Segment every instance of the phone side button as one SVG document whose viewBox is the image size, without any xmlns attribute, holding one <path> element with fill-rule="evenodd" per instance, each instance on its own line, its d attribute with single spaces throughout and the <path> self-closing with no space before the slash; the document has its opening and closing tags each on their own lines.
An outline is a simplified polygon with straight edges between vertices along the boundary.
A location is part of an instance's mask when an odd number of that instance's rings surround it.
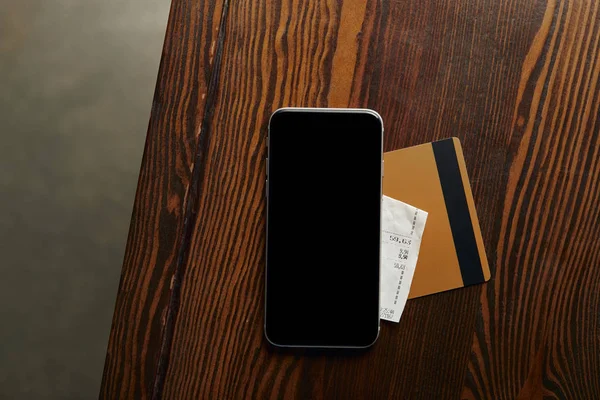
<svg viewBox="0 0 600 400">
<path fill-rule="evenodd" d="M 266 161 L 266 175 L 268 178 L 269 166 L 269 159 L 267 156 Z"/>
<path fill-rule="evenodd" d="M 265 181 L 265 194 L 268 199 L 268 192 L 269 182 L 267 178 Z"/>
</svg>

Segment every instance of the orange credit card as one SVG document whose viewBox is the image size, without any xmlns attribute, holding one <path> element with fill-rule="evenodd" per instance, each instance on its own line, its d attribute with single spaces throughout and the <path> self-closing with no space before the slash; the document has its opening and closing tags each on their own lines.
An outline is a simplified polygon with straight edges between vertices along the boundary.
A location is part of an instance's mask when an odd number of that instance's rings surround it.
<svg viewBox="0 0 600 400">
<path fill-rule="evenodd" d="M 467 172 L 460 141 L 456 137 L 384 153 L 385 171 L 383 181 L 383 191 L 385 195 L 397 199 L 428 212 L 427 219 L 409 297 L 413 298 L 485 282 L 490 279 L 490 272 Z"/>
</svg>

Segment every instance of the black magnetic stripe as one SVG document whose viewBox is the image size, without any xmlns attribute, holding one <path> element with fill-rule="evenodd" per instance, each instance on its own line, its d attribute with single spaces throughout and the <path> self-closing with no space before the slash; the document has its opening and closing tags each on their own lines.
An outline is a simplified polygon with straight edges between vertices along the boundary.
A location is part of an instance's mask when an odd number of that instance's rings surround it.
<svg viewBox="0 0 600 400">
<path fill-rule="evenodd" d="M 448 216 L 463 281 L 465 286 L 480 283 L 484 281 L 481 262 L 465 193 L 453 140 L 447 139 L 432 143 L 433 150 Z"/>
</svg>

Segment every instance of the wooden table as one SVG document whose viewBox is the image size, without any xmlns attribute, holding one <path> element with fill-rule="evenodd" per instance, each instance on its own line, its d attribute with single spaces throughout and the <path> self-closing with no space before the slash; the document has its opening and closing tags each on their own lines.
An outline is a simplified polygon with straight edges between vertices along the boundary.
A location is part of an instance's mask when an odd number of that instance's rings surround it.
<svg viewBox="0 0 600 400">
<path fill-rule="evenodd" d="M 173 0 L 153 105 L 105 365 L 100 397 L 196 399 L 265 398 L 525 399 L 546 396 L 571 399 L 600 399 L 600 2 L 591 1 L 393 0 L 285 1 Z M 384 323 L 377 346 L 363 354 L 279 353 L 269 349 L 263 337 L 263 298 L 265 230 L 264 166 L 266 125 L 271 112 L 280 106 L 367 107 L 377 110 L 386 122 L 385 151 L 457 135 L 462 142 L 493 275 L 490 283 L 409 301 L 400 324 Z"/>
</svg>

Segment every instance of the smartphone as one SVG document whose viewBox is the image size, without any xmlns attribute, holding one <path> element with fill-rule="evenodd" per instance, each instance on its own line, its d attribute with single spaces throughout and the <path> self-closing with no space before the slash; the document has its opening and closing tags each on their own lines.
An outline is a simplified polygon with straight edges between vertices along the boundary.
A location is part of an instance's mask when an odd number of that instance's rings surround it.
<svg viewBox="0 0 600 400">
<path fill-rule="evenodd" d="M 383 160 L 383 121 L 377 112 L 366 109 L 333 109 L 283 108 L 274 112 L 269 120 L 266 191 L 267 207 L 265 336 L 272 345 L 284 347 L 363 348 L 373 345 L 379 334 L 379 266 Z"/>
</svg>

